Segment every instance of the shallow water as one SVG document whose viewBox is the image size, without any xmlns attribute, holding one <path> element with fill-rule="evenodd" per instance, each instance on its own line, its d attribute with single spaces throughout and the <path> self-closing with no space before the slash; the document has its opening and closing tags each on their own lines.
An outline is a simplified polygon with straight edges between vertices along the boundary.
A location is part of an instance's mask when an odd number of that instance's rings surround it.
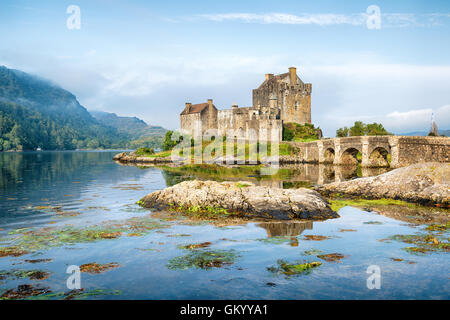
<svg viewBox="0 0 450 320">
<path fill-rule="evenodd" d="M 71 265 L 117 263 L 121 266 L 97 274 L 81 273 L 81 287 L 91 296 L 76 296 L 76 298 L 101 299 L 450 299 L 448 264 L 448 253 L 438 251 L 419 255 L 403 250 L 410 245 L 399 241 L 379 241 L 398 234 L 426 233 L 424 225 L 415 225 L 351 207 L 340 208 L 340 218 L 319 222 L 275 223 L 249 223 L 235 226 L 219 227 L 206 223 L 189 223 L 182 220 L 167 221 L 148 218 L 149 211 L 140 208 L 134 203 L 146 194 L 187 178 L 192 178 L 154 168 L 140 168 L 116 164 L 111 159 L 116 152 L 41 152 L 37 153 L 0 153 L 0 249 L 25 240 L 28 254 L 0 257 L 0 295 L 23 284 L 30 284 L 36 287 L 46 287 L 54 293 L 68 293 L 66 268 Z M 121 231 L 121 235 L 110 239 L 61 241 L 48 237 L 37 247 L 30 248 L 30 243 L 37 240 L 28 236 L 54 231 L 53 236 L 68 226 L 76 230 L 107 228 L 114 219 L 116 225 L 129 223 L 131 217 L 143 217 L 152 227 L 142 232 Z M 289 276 L 279 272 L 272 272 L 280 259 L 290 263 L 319 262 L 323 264 L 307 273 Z M 48 272 L 50 276 L 44 280 L 34 280 L 24 277 L 4 276 L 10 270 L 38 270 Z M 370 265 L 379 266 L 381 273 L 380 289 L 368 289 L 367 280 L 370 275 L 366 271 Z M 198 264 L 207 254 L 224 255 L 224 264 Z M 323 260 L 316 255 L 340 252 L 345 257 L 337 262 Z M 210 242 L 208 247 L 190 250 L 180 248 L 184 245 Z M 322 235 L 330 238 L 320 241 L 307 240 L 306 235 Z M 298 169 L 321 172 L 318 165 Z M 64 298 L 49 293 L 34 298 Z M 52 259 L 36 263 L 25 262 L 34 259 Z M 448 239 L 448 233 L 437 235 Z M 283 180 L 270 182 L 282 185 Z"/>
</svg>

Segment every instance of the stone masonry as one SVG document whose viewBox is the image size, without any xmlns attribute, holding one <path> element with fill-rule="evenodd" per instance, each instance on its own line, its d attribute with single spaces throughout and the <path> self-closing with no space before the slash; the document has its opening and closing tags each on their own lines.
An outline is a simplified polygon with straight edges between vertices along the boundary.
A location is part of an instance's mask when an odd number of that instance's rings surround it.
<svg viewBox="0 0 450 320">
<path fill-rule="evenodd" d="M 296 74 L 296 68 L 291 67 L 287 73 L 277 75 L 265 74 L 265 80 L 258 88 L 253 90 L 253 105 L 249 107 L 240 107 L 235 103 L 231 109 L 219 110 L 214 106 L 212 99 L 209 99 L 207 103 L 195 104 L 187 103 L 180 116 L 180 123 L 182 132 L 189 135 L 204 134 L 207 130 L 215 129 L 220 136 L 232 136 L 238 138 L 250 140 L 282 140 L 283 122 L 311 123 L 311 84 L 303 82 Z"/>
</svg>

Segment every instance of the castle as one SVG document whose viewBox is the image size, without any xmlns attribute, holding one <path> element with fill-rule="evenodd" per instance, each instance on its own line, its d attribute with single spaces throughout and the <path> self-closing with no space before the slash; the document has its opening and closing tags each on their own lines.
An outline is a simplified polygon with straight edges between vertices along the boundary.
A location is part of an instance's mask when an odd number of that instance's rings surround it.
<svg viewBox="0 0 450 320">
<path fill-rule="evenodd" d="M 311 123 L 311 94 L 312 84 L 304 83 L 297 75 L 295 67 L 291 67 L 287 73 L 277 75 L 271 74 L 265 74 L 265 80 L 258 88 L 253 90 L 252 107 L 239 107 L 235 103 L 231 109 L 218 110 L 214 104 L 212 99 L 208 99 L 206 103 L 196 104 L 186 103 L 184 110 L 180 113 L 180 122 L 182 133 L 190 135 L 203 134 L 210 129 L 217 129 L 219 135 L 226 136 L 231 134 L 237 138 L 269 140 L 275 139 L 282 140 L 283 123 L 293 122 L 301 124 Z"/>
</svg>

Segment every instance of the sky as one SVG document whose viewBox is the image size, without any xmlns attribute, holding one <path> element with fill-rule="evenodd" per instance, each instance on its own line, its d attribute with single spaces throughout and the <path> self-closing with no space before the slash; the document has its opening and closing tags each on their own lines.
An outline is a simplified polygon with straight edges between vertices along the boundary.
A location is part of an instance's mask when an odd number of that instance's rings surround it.
<svg viewBox="0 0 450 320">
<path fill-rule="evenodd" d="M 297 73 L 304 82 L 312 83 L 312 123 L 322 128 L 325 136 L 334 136 L 337 128 L 352 125 L 354 121 L 380 122 L 391 132 L 429 131 L 432 112 L 439 129 L 450 129 L 450 1 L 377 1 L 373 0 L 337 1 L 318 0 L 312 1 L 243 1 L 116 1 L 112 0 L 64 1 L 45 1 L 1 0 L 0 5 L 0 64 L 47 78 L 76 95 L 81 104 L 89 110 L 113 112 L 122 116 L 137 116 L 152 125 L 161 125 L 169 129 L 179 129 L 179 115 L 186 102 L 201 103 L 211 98 L 219 109 L 230 108 L 234 102 L 243 107 L 252 105 L 252 90 L 262 83 L 266 73 L 285 73 L 291 65 L 297 67 Z M 73 12 L 67 9 L 75 4 L 79 9 L 79 29 Z M 380 12 L 379 19 L 374 16 L 373 5 Z"/>
</svg>

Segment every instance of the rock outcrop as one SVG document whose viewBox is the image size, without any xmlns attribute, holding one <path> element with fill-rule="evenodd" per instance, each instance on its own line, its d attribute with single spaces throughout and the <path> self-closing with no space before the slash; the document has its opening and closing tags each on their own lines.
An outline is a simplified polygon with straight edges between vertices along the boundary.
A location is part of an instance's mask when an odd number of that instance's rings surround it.
<svg viewBox="0 0 450 320">
<path fill-rule="evenodd" d="M 113 160 L 125 163 L 144 163 L 142 164 L 149 163 L 155 163 L 153 164 L 160 163 L 171 163 L 173 162 L 171 158 L 172 157 L 152 157 L 138 156 L 133 153 L 122 152 L 118 154 L 113 157 Z"/>
<path fill-rule="evenodd" d="M 429 162 L 416 164 L 394 170 L 377 176 L 357 179 L 341 182 L 335 182 L 314 188 L 323 195 L 328 195 L 337 193 L 374 199 L 388 198 L 408 201 L 428 205 L 433 204 L 437 204 L 443 207 L 449 207 L 450 189 L 450 163 Z"/>
<path fill-rule="evenodd" d="M 138 203 L 147 208 L 166 209 L 170 207 L 188 211 L 193 208 L 214 211 L 215 209 L 224 210 L 228 213 L 238 214 L 244 217 L 254 217 L 283 220 L 294 219 L 303 219 L 320 220 L 339 217 L 329 206 L 326 200 L 319 195 L 316 191 L 304 188 L 287 190 L 260 186 L 256 186 L 249 182 L 229 182 L 201 181 L 196 180 L 182 182 L 174 186 L 149 194 Z"/>
</svg>

